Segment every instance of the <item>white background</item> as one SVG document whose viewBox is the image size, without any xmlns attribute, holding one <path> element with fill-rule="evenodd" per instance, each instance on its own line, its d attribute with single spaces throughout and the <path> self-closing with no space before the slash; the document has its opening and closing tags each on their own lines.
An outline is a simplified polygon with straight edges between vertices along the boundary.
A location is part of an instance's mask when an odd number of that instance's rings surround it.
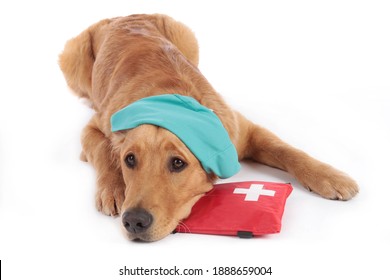
<svg viewBox="0 0 390 280">
<path fill-rule="evenodd" d="M 3 279 L 224 279 L 230 277 L 119 277 L 118 272 L 123 266 L 199 268 L 212 270 L 213 266 L 271 266 L 274 274 L 263 277 L 235 277 L 235 279 L 381 279 L 389 279 L 388 255 L 390 248 L 389 198 L 390 88 L 390 13 L 388 1 L 237 1 L 26 1 L 1 1 L 0 8 L 0 253 Z M 359 183 L 361 190 L 357 197 L 347 202 L 325 200 L 305 190 L 287 174 L 281 171 L 254 164 L 244 164 L 241 172 L 229 181 L 256 180 L 292 182 L 294 190 L 287 202 L 281 233 L 248 240 L 229 237 L 183 234 L 171 235 L 157 243 L 128 242 L 119 230 L 120 219 L 107 217 L 97 212 L 94 207 L 95 174 L 91 166 L 78 160 L 81 149 L 79 139 L 81 131 L 93 112 L 69 92 L 57 64 L 57 58 L 67 40 L 100 19 L 129 14 L 155 12 L 168 14 L 190 26 L 196 33 L 200 46 L 200 69 L 231 106 L 276 133 L 287 142 L 348 173 Z"/>
</svg>

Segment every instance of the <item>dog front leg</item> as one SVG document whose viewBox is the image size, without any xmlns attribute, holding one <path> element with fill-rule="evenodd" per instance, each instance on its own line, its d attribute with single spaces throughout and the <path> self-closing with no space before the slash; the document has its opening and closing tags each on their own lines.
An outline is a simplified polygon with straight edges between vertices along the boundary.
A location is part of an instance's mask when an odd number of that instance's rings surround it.
<svg viewBox="0 0 390 280">
<path fill-rule="evenodd" d="M 311 157 L 307 154 L 285 143 L 269 131 L 248 121 L 243 117 L 239 115 L 242 132 L 246 136 L 239 147 L 242 153 L 241 158 L 249 158 L 261 163 L 287 171 L 291 174 L 306 188 L 326 198 L 330 199 L 349 200 L 358 193 L 358 187 L 355 181 L 345 174 L 329 165 L 319 161 Z"/>
<path fill-rule="evenodd" d="M 124 200 L 125 185 L 119 164 L 112 150 L 110 141 L 97 126 L 96 116 L 95 115 L 84 129 L 82 135 L 82 143 L 83 151 L 81 155 L 81 159 L 90 162 L 96 170 L 97 174 L 97 181 L 96 204 L 97 209 L 107 215 L 115 216 L 119 214 Z"/>
</svg>

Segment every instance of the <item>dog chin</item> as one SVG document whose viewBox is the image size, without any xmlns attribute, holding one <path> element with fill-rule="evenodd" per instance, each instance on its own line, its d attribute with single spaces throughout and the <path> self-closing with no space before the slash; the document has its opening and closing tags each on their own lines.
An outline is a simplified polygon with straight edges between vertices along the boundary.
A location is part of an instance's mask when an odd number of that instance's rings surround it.
<svg viewBox="0 0 390 280">
<path fill-rule="evenodd" d="M 145 234 L 134 234 L 126 233 L 126 236 L 128 240 L 132 241 L 149 242 L 155 241 L 154 239 L 149 236 L 151 235 Z"/>
<path fill-rule="evenodd" d="M 142 233 L 137 234 L 135 233 L 128 233 L 124 227 L 122 227 L 122 231 L 123 231 L 128 240 L 132 241 L 143 242 L 151 242 L 158 241 L 164 238 L 170 234 L 175 230 L 176 226 L 171 229 L 162 230 L 158 230 L 158 233 L 157 231 L 152 229 Z"/>
</svg>

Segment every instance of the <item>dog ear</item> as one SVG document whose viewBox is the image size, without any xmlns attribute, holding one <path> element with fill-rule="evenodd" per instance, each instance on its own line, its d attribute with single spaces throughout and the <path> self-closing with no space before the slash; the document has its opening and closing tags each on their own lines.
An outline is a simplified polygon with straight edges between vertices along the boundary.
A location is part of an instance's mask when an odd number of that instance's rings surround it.
<svg viewBox="0 0 390 280">
<path fill-rule="evenodd" d="M 111 140 L 112 146 L 113 153 L 119 156 L 122 145 L 123 144 L 127 134 L 127 130 L 123 130 L 125 131 L 118 131 L 112 134 Z"/>
</svg>

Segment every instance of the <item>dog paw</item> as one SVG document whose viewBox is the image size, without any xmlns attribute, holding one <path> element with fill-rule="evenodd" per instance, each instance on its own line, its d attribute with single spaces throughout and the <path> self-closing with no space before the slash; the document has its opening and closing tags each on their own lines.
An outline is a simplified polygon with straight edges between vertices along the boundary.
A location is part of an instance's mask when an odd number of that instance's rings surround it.
<svg viewBox="0 0 390 280">
<path fill-rule="evenodd" d="M 352 198 L 359 192 L 359 188 L 357 184 L 354 180 L 344 173 L 333 168 L 333 167 L 326 165 L 321 165 L 313 171 L 307 173 L 304 180 L 302 180 L 303 185 L 308 189 L 320 195 L 325 198 L 329 199 L 338 200 L 348 200 Z"/>
<path fill-rule="evenodd" d="M 100 187 L 97 192 L 96 195 L 96 206 L 99 211 L 107 215 L 111 216 L 115 216 L 119 214 L 120 214 L 121 208 L 124 201 L 124 192 L 123 188 L 119 187 Z"/>
</svg>

